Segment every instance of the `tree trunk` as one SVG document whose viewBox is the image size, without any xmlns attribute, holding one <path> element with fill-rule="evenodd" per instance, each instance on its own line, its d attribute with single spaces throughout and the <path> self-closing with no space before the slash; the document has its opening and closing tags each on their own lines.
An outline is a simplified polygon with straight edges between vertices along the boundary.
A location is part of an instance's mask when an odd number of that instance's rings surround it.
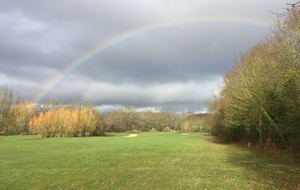
<svg viewBox="0 0 300 190">
<path fill-rule="evenodd" d="M 259 116 L 259 134 L 260 146 L 262 146 L 263 142 L 263 135 L 262 132 L 263 134 L 262 123 L 262 118 L 260 113 Z"/>
</svg>

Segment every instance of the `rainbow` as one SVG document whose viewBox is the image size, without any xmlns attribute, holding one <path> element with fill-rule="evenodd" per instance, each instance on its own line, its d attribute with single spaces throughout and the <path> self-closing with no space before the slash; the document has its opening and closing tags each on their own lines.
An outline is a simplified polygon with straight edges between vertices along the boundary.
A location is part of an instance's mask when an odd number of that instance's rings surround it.
<svg viewBox="0 0 300 190">
<path fill-rule="evenodd" d="M 65 66 L 66 67 L 45 84 L 42 90 L 38 93 L 34 99 L 34 103 L 39 103 L 62 81 L 81 66 L 85 64 L 94 57 L 111 48 L 118 45 L 129 41 L 137 38 L 145 34 L 169 28 L 173 28 L 185 26 L 190 25 L 194 25 L 216 23 L 222 23 L 235 24 L 245 26 L 251 26 L 260 28 L 265 30 L 270 26 L 270 22 L 266 20 L 254 19 L 244 18 L 226 17 L 221 16 L 210 18 L 211 17 L 193 18 L 189 18 L 166 21 L 159 22 L 134 29 L 112 37 L 105 41 L 101 42 L 96 46 L 79 56 L 71 62 Z"/>
</svg>

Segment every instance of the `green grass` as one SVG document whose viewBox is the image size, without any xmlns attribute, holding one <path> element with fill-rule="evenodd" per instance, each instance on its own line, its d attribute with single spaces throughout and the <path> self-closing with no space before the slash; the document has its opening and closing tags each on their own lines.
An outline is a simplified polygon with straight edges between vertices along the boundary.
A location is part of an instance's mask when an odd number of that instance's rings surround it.
<svg viewBox="0 0 300 190">
<path fill-rule="evenodd" d="M 212 137 L 206 134 L 193 133 L 189 135 L 183 135 L 179 133 L 139 133 L 137 137 L 131 138 L 121 137 L 129 134 L 112 134 L 107 137 L 61 138 L 40 139 L 35 136 L 18 136 L 0 137 L 0 189 L 206 189 L 300 189 L 300 164 L 287 163 L 281 160 L 265 157 L 245 148 L 229 145 L 216 144 Z"/>
</svg>

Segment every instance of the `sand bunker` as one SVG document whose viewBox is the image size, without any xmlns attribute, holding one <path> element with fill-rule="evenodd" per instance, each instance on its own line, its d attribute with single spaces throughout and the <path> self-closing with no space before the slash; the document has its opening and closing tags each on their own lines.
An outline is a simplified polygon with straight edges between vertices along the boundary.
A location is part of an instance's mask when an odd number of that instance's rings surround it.
<svg viewBox="0 0 300 190">
<path fill-rule="evenodd" d="M 127 136 L 122 136 L 125 137 L 135 137 L 139 135 L 136 134 L 130 134 Z"/>
<path fill-rule="evenodd" d="M 191 135 L 187 133 L 186 133 L 182 133 L 182 135 Z"/>
</svg>

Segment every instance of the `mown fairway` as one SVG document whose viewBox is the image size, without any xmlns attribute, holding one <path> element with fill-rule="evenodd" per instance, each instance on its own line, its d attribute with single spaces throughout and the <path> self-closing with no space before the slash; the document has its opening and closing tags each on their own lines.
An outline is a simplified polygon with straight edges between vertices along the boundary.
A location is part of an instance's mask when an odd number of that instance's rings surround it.
<svg viewBox="0 0 300 190">
<path fill-rule="evenodd" d="M 40 139 L 35 136 L 20 136 L 0 137 L 0 189 L 206 189 L 300 189 L 300 164 L 289 164 L 277 159 L 267 158 L 243 148 L 230 145 L 224 145 L 213 142 L 213 137 L 204 134 L 158 133 L 139 133 L 137 137 L 129 138 L 124 138 L 128 133 L 110 135 L 106 137 L 72 138 L 62 138 Z"/>
</svg>

